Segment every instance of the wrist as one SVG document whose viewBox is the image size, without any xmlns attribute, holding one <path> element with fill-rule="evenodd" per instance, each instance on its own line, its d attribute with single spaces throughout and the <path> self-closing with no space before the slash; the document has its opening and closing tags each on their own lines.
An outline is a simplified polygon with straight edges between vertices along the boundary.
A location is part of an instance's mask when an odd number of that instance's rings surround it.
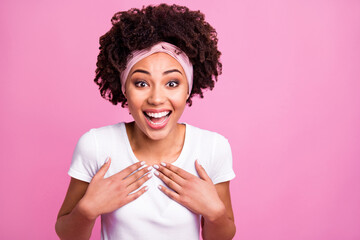
<svg viewBox="0 0 360 240">
<path fill-rule="evenodd" d="M 208 214 L 206 215 L 207 216 L 203 215 L 204 219 L 208 222 L 215 223 L 219 220 L 225 217 L 226 217 L 226 209 L 224 205 L 222 204 L 220 204 L 220 205 Z"/>
<path fill-rule="evenodd" d="M 98 216 L 99 215 L 93 212 L 91 207 L 87 202 L 82 199 L 78 202 L 78 203 L 74 209 L 74 211 L 80 215 L 87 220 L 92 221 L 94 221 Z"/>
</svg>

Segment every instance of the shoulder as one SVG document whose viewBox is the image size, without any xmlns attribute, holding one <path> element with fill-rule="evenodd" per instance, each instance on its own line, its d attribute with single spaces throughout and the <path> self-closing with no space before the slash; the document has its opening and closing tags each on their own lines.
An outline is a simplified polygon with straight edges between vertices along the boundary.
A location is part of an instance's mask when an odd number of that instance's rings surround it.
<svg viewBox="0 0 360 240">
<path fill-rule="evenodd" d="M 116 133 L 123 131 L 120 128 L 124 127 L 124 123 L 121 122 L 116 124 L 104 126 L 96 128 L 92 128 L 90 129 L 86 132 L 81 135 L 79 139 L 77 144 L 77 148 L 86 149 L 92 149 L 92 151 L 96 148 L 99 142 L 108 142 L 114 140 L 119 134 Z"/>
<path fill-rule="evenodd" d="M 232 153 L 230 145 L 228 140 L 222 135 L 216 132 L 202 129 L 193 126 L 187 125 L 189 128 L 189 140 L 191 137 L 191 147 L 195 153 L 196 157 L 203 166 L 209 176 L 212 180 L 214 184 L 227 181 L 233 179 L 235 175 L 232 168 Z"/>
<path fill-rule="evenodd" d="M 116 124 L 110 125 L 97 128 L 93 128 L 84 133 L 79 139 L 73 153 L 72 161 L 69 172 L 69 175 L 74 178 L 79 179 L 83 181 L 90 182 L 92 177 L 93 177 L 103 164 L 107 156 L 111 155 L 117 148 L 116 136 L 120 134 L 116 134 L 120 129 L 123 123 L 118 123 Z"/>
<path fill-rule="evenodd" d="M 186 124 L 187 128 L 187 130 L 189 133 L 189 137 L 193 139 L 194 140 L 209 144 L 228 144 L 228 139 L 222 135 L 216 132 L 199 128 L 188 124 Z"/>
<path fill-rule="evenodd" d="M 86 132 L 80 137 L 79 141 L 84 141 L 88 142 L 89 141 L 93 141 L 97 139 L 108 139 L 115 136 L 124 129 L 125 129 L 125 123 L 122 122 L 114 124 L 90 129 Z"/>
<path fill-rule="evenodd" d="M 116 133 L 117 131 L 121 131 L 125 126 L 125 124 L 124 122 L 120 122 L 115 124 L 109 125 L 108 125 L 96 128 L 92 128 L 86 133 L 89 133 L 98 136 L 106 135 L 110 135 Z"/>
<path fill-rule="evenodd" d="M 188 137 L 187 135 L 187 140 L 191 146 L 193 148 L 197 149 L 197 152 L 201 152 L 204 154 L 210 154 L 209 158 L 215 158 L 220 157 L 224 155 L 231 155 L 231 148 L 228 139 L 222 135 L 216 132 L 202 129 L 197 127 L 192 126 L 187 124 L 187 131 Z"/>
</svg>

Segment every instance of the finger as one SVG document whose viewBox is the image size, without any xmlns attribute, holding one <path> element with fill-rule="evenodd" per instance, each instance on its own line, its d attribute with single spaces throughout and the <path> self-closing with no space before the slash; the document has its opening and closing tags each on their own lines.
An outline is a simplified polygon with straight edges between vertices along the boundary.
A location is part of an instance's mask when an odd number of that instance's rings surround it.
<svg viewBox="0 0 360 240">
<path fill-rule="evenodd" d="M 145 167 L 140 170 L 139 170 L 131 175 L 125 178 L 124 181 L 125 181 L 127 185 L 129 185 L 133 183 L 140 178 L 146 174 L 150 171 L 151 171 L 152 167 L 151 166 L 149 167 Z"/>
<path fill-rule="evenodd" d="M 134 191 L 140 187 L 153 176 L 152 175 L 151 173 L 147 173 L 149 174 L 144 175 L 136 181 L 131 184 L 127 186 L 127 191 L 130 193 Z"/>
<path fill-rule="evenodd" d="M 124 169 L 118 173 L 112 176 L 116 177 L 119 177 L 120 179 L 124 179 L 140 168 L 145 165 L 145 163 L 143 160 L 142 162 L 138 162 L 131 165 Z"/>
<path fill-rule="evenodd" d="M 177 183 L 177 184 L 182 185 L 186 180 L 180 176 L 175 172 L 163 166 L 154 165 L 154 168 L 158 170 L 158 171 L 162 173 L 168 178 L 172 180 Z"/>
<path fill-rule="evenodd" d="M 111 162 L 111 158 L 109 156 L 105 161 L 105 162 L 102 166 L 94 176 L 93 179 L 103 179 L 110 166 Z"/>
<path fill-rule="evenodd" d="M 208 175 L 205 170 L 202 166 L 202 165 L 199 164 L 198 160 L 195 160 L 195 167 L 198 173 L 200 178 L 208 182 L 212 182 L 211 178 Z"/>
<path fill-rule="evenodd" d="M 160 179 L 170 188 L 176 192 L 179 193 L 181 192 L 182 187 L 174 181 L 162 173 L 163 172 L 156 171 L 153 173 Z"/>
<path fill-rule="evenodd" d="M 136 199 L 146 192 L 149 188 L 148 186 L 144 186 L 144 187 L 140 189 L 136 192 L 128 195 L 127 198 L 127 203 L 128 203 L 135 200 Z"/>
<path fill-rule="evenodd" d="M 178 202 L 179 202 L 180 198 L 179 194 L 175 193 L 177 192 L 172 191 L 161 185 L 158 186 L 158 187 L 160 190 L 161 191 L 170 198 Z"/>
<path fill-rule="evenodd" d="M 184 179 L 188 179 L 192 177 L 194 177 L 194 175 L 184 170 L 183 169 L 169 163 L 166 163 L 162 162 L 159 167 L 158 169 L 161 170 L 163 168 L 169 169 L 171 171 L 175 173 Z M 154 164 L 154 168 L 156 168 L 155 166 Z"/>
</svg>

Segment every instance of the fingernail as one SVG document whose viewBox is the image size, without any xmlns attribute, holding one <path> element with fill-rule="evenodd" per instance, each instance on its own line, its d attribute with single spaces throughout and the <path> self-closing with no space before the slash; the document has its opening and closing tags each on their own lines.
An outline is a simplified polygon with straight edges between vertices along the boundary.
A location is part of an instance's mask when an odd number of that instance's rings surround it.
<svg viewBox="0 0 360 240">
<path fill-rule="evenodd" d="M 152 176 L 152 174 L 150 173 L 146 176 L 149 178 L 153 177 Z"/>
<path fill-rule="evenodd" d="M 166 163 L 162 162 L 161 163 L 162 166 L 166 166 Z"/>
<path fill-rule="evenodd" d="M 141 165 L 145 165 L 145 161 L 143 161 L 142 160 Z"/>
<path fill-rule="evenodd" d="M 105 161 L 105 164 L 109 161 L 110 157 L 107 157 Z"/>
<path fill-rule="evenodd" d="M 145 188 L 145 190 L 146 192 L 149 188 L 147 185 Z"/>
<path fill-rule="evenodd" d="M 160 184 L 158 187 L 161 191 L 162 187 Z"/>
<path fill-rule="evenodd" d="M 156 169 L 159 169 L 159 166 L 156 164 L 152 166 Z"/>
<path fill-rule="evenodd" d="M 159 172 L 157 171 L 156 171 L 153 173 L 157 176 L 159 176 Z"/>
<path fill-rule="evenodd" d="M 149 171 L 153 168 L 150 166 L 146 169 Z"/>
</svg>

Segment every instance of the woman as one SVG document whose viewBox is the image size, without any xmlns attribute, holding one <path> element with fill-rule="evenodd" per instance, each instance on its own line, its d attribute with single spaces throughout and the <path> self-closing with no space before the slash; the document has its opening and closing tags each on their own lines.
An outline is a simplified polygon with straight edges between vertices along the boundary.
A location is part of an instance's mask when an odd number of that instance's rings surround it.
<svg viewBox="0 0 360 240">
<path fill-rule="evenodd" d="M 180 6 L 162 4 L 158 6 L 153 6 L 116 13 L 112 19 L 113 28 L 100 38 L 100 52 L 98 58 L 95 82 L 99 85 L 101 95 L 114 104 L 120 103 L 128 108 L 135 121 L 128 123 L 121 123 L 90 130 L 81 137 L 75 149 L 69 173 L 72 178 L 63 204 L 59 212 L 56 227 L 57 233 L 61 239 L 89 239 L 96 217 L 101 216 L 102 224 L 101 239 L 187 239 L 198 239 L 201 224 L 203 239 L 232 239 L 235 233 L 235 228 L 229 190 L 229 181 L 235 177 L 232 167 L 231 149 L 227 140 L 219 134 L 178 122 L 187 103 L 191 105 L 194 94 L 203 97 L 203 89 L 214 88 L 214 82 L 221 72 L 220 53 L 217 49 L 217 39 L 215 30 L 205 21 L 202 13 Z"/>
</svg>

